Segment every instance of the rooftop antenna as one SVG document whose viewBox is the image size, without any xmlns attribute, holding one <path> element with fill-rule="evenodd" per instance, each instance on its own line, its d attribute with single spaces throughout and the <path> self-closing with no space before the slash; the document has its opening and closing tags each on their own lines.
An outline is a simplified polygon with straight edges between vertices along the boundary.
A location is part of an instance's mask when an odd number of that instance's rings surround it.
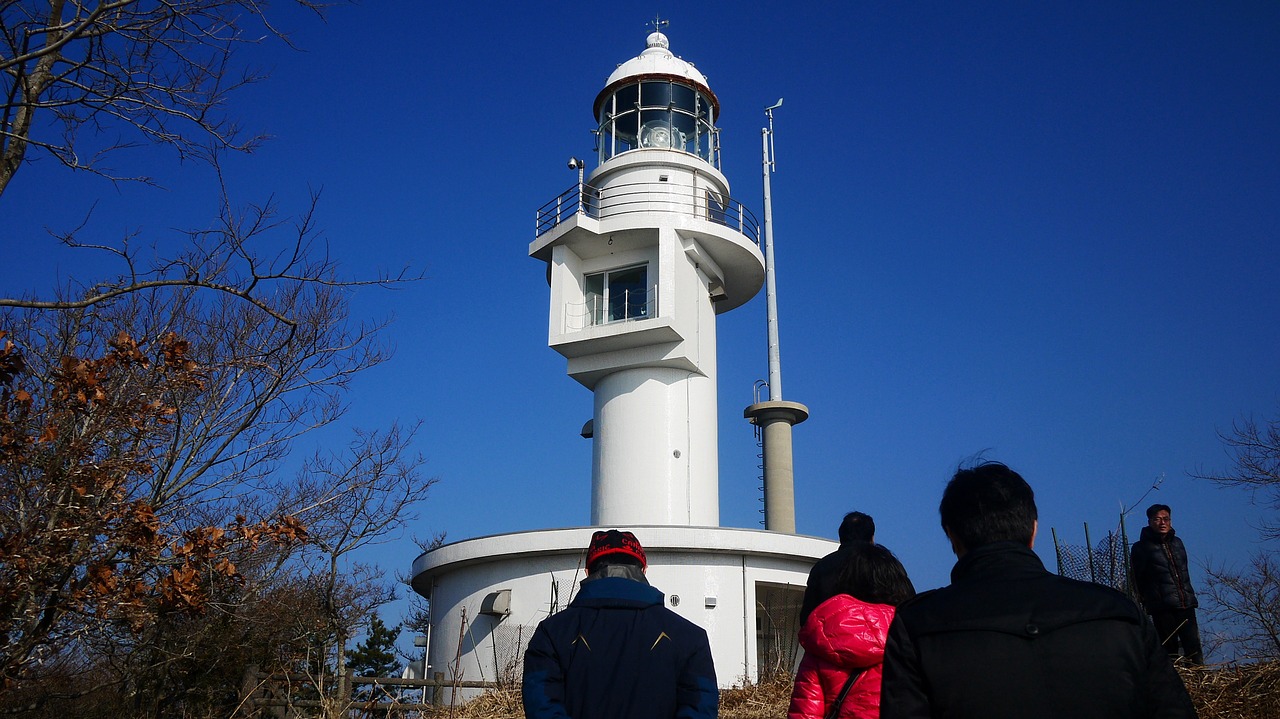
<svg viewBox="0 0 1280 719">
<path fill-rule="evenodd" d="M 669 25 L 669 20 L 662 20 L 659 15 L 655 15 L 655 19 L 645 24 L 653 25 L 654 32 L 661 32 L 662 28 Z"/>
<path fill-rule="evenodd" d="M 765 109 L 768 125 L 762 132 L 766 290 L 768 342 L 769 401 L 758 402 L 745 409 L 744 415 L 761 430 L 763 439 L 765 530 L 795 534 L 794 485 L 792 426 L 808 419 L 808 409 L 802 404 L 783 400 L 780 364 L 780 346 L 778 329 L 770 175 L 776 168 L 773 138 L 773 111 L 781 107 L 784 100 L 780 98 L 775 104 Z"/>
</svg>

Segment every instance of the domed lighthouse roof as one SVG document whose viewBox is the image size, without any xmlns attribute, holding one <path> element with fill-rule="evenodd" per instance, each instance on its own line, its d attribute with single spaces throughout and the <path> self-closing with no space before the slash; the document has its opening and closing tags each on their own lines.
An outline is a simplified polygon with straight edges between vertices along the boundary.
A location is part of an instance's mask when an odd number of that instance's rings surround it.
<svg viewBox="0 0 1280 719">
<path fill-rule="evenodd" d="M 650 79 L 661 79 L 672 80 L 690 85 L 703 92 L 711 101 L 713 108 L 713 121 L 719 114 L 719 101 L 709 87 L 705 76 L 692 64 L 676 56 L 670 51 L 668 38 L 662 32 L 653 32 L 647 37 L 645 50 L 639 55 L 619 65 L 609 77 L 605 87 L 598 95 L 593 106 L 593 113 L 598 116 L 602 105 L 612 92 L 620 86 Z"/>
</svg>

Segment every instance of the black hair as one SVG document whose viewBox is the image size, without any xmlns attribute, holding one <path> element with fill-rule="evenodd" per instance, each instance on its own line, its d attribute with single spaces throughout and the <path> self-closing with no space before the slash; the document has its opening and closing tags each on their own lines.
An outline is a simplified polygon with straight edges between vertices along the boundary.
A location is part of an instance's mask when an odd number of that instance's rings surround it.
<svg viewBox="0 0 1280 719">
<path fill-rule="evenodd" d="M 844 561 L 836 577 L 833 594 L 847 594 L 864 602 L 896 606 L 915 595 L 915 589 L 903 565 L 886 547 L 865 542 L 855 542 L 843 553 Z"/>
<path fill-rule="evenodd" d="M 985 462 L 972 467 L 959 469 L 947 485 L 939 509 L 942 527 L 967 551 L 998 541 L 1012 541 L 1027 545 L 1031 544 L 1038 515 L 1033 491 L 1027 482 L 1016 472 L 1000 462 Z"/>
<path fill-rule="evenodd" d="M 874 540 L 875 526 L 872 516 L 856 511 L 846 514 L 838 530 L 838 534 L 841 544 L 857 541 L 870 542 Z"/>
<path fill-rule="evenodd" d="M 1151 520 L 1159 511 L 1164 511 L 1172 514 L 1171 509 L 1168 505 L 1162 504 L 1154 504 L 1146 509 L 1146 515 L 1148 520 Z"/>
</svg>

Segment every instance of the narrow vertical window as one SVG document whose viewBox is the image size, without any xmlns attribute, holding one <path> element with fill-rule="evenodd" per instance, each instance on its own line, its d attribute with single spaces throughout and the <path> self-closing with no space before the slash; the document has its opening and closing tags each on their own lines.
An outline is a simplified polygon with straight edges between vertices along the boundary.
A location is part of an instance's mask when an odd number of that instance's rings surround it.
<svg viewBox="0 0 1280 719">
<path fill-rule="evenodd" d="M 586 307 L 591 326 L 604 323 L 605 296 L 604 272 L 585 276 L 585 291 Z"/>
</svg>

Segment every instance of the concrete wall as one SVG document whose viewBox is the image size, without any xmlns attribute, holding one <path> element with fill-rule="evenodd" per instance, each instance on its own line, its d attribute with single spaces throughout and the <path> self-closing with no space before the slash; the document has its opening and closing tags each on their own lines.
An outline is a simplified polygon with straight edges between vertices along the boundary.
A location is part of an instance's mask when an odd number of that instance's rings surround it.
<svg viewBox="0 0 1280 719">
<path fill-rule="evenodd" d="M 518 676 L 523 649 L 538 622 L 570 602 L 584 574 L 581 564 L 594 527 L 501 534 L 450 544 L 419 556 L 414 563 L 412 587 L 431 600 L 432 624 L 428 659 L 431 672 L 443 672 L 448 679 L 493 681 L 506 673 Z M 726 687 L 757 676 L 757 621 L 772 621 L 757 615 L 756 583 L 803 588 L 812 563 L 838 546 L 829 540 L 753 530 L 694 527 L 642 526 L 629 528 L 647 549 L 650 583 L 665 594 L 667 607 L 708 630 L 719 683 Z M 479 614 L 486 594 L 510 589 L 510 615 L 501 618 Z M 459 700 L 476 695 L 479 690 L 459 690 Z"/>
</svg>

